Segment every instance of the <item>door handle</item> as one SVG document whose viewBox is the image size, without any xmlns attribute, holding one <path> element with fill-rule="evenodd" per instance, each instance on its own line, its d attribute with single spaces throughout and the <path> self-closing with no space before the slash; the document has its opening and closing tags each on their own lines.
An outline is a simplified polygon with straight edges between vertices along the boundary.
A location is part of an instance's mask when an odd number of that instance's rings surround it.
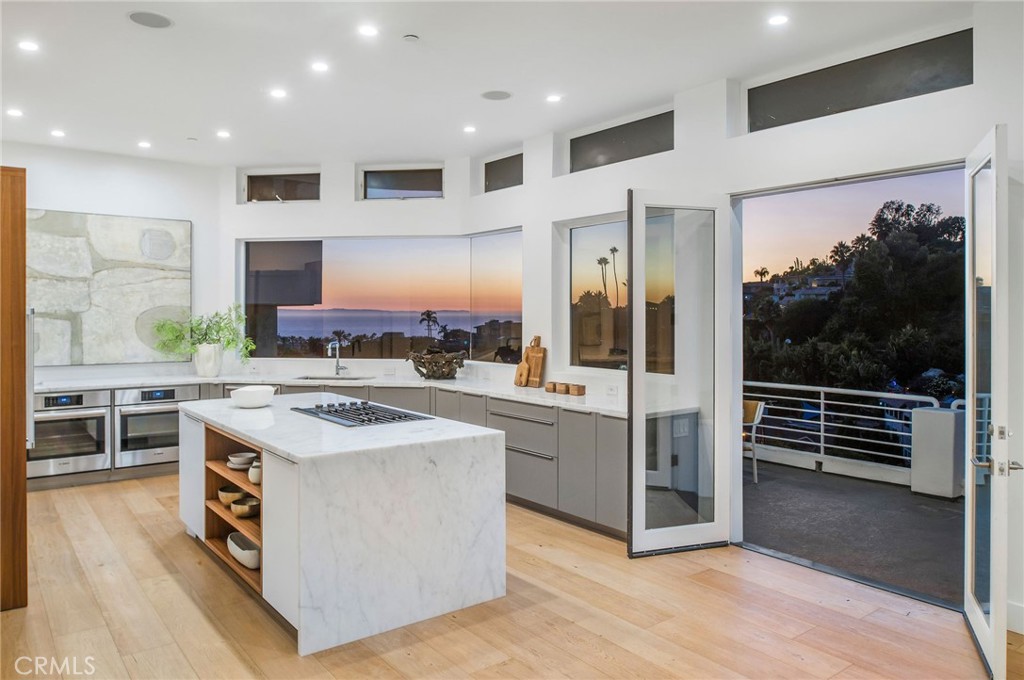
<svg viewBox="0 0 1024 680">
<path fill-rule="evenodd" d="M 26 449 L 34 449 L 36 444 L 35 439 L 34 397 L 35 377 L 35 334 L 34 330 L 35 316 L 35 308 L 29 308 L 26 315 L 26 440 Z"/>
<path fill-rule="evenodd" d="M 1008 468 L 1010 472 L 1015 471 L 1024 470 L 1024 465 L 1017 461 L 1009 461 L 1009 465 Z"/>
<path fill-rule="evenodd" d="M 972 456 L 970 460 L 972 464 L 976 467 L 981 468 L 985 468 L 991 470 L 992 466 L 992 462 L 991 459 L 986 460 L 982 460 L 977 456 Z"/>
</svg>

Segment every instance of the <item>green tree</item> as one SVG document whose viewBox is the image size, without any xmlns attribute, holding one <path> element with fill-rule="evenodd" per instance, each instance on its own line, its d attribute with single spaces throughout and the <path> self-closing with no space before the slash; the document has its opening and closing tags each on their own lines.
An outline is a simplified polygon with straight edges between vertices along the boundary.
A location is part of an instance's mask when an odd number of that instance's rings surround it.
<svg viewBox="0 0 1024 680">
<path fill-rule="evenodd" d="M 840 274 L 841 278 L 842 287 L 845 291 L 846 281 L 846 273 L 850 264 L 854 258 L 854 252 L 850 245 L 843 241 L 839 241 L 834 245 L 829 254 L 829 260 Z"/>
</svg>

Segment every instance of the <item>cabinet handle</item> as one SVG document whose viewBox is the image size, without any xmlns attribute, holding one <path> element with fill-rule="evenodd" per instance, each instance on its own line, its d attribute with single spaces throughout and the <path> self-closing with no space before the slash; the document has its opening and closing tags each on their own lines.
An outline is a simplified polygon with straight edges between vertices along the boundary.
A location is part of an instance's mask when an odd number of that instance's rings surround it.
<svg viewBox="0 0 1024 680">
<path fill-rule="evenodd" d="M 269 455 L 282 461 L 292 465 L 297 465 L 297 462 L 289 459 L 274 452 L 266 449 L 264 449 L 263 452 L 264 454 Z"/>
<path fill-rule="evenodd" d="M 549 421 L 543 419 L 526 416 L 500 411 L 492 410 L 488 412 L 492 415 L 495 415 L 523 421 L 552 426 L 556 423 Z"/>
<path fill-rule="evenodd" d="M 522 448 L 509 445 L 505 445 L 507 450 L 516 452 L 551 461 L 556 460 L 553 456 Z"/>
<path fill-rule="evenodd" d="M 204 423 L 201 420 L 189 414 L 179 411 L 179 413 L 189 420 L 200 424 Z"/>
</svg>

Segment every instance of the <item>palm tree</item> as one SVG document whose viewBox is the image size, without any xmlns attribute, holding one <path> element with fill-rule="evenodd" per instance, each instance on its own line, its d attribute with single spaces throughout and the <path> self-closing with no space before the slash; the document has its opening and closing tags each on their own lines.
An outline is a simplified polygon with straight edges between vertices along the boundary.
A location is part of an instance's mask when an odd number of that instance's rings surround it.
<svg viewBox="0 0 1024 680">
<path fill-rule="evenodd" d="M 601 268 L 602 282 L 605 295 L 606 299 L 608 297 L 607 292 L 607 271 L 606 273 L 607 265 L 611 262 L 605 257 L 601 257 L 596 261 Z"/>
<path fill-rule="evenodd" d="M 615 280 L 615 286 L 616 296 L 615 307 L 619 308 L 619 284 L 617 276 L 616 255 L 619 250 L 616 246 L 612 246 L 609 251 L 612 256 L 613 275 Z"/>
<path fill-rule="evenodd" d="M 866 233 L 862 233 L 852 239 L 851 245 L 856 255 L 865 252 L 867 249 L 874 241 L 872 237 Z"/>
<path fill-rule="evenodd" d="M 766 267 L 762 267 L 754 271 L 754 275 L 758 278 L 760 282 L 763 282 L 765 278 L 769 276 L 770 272 Z"/>
<path fill-rule="evenodd" d="M 438 325 L 437 313 L 429 309 L 422 312 L 419 323 L 426 324 L 426 327 L 428 338 L 433 338 L 432 332 L 434 327 Z"/>
<path fill-rule="evenodd" d="M 830 252 L 828 258 L 835 266 L 841 276 L 841 281 L 843 289 L 845 289 L 845 275 L 850 263 L 854 257 L 854 249 L 844 241 L 839 241 L 833 247 Z"/>
<path fill-rule="evenodd" d="M 346 331 L 342 330 L 334 330 L 331 334 L 337 339 L 340 345 L 346 344 L 350 340 L 352 339 L 352 334 Z"/>
</svg>

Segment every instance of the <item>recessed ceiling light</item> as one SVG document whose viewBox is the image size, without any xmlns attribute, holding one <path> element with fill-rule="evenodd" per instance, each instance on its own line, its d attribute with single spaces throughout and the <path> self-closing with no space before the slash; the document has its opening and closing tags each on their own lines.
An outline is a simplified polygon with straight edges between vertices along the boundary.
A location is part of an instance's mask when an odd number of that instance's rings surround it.
<svg viewBox="0 0 1024 680">
<path fill-rule="evenodd" d="M 287 96 L 287 92 L 284 89 L 277 88 L 270 90 L 269 95 L 275 98 L 283 98 Z"/>
<path fill-rule="evenodd" d="M 147 141 L 140 141 L 139 143 L 138 141 L 138 147 L 146 149 L 151 148 L 151 143 Z"/>
<path fill-rule="evenodd" d="M 50 134 L 54 137 L 59 137 L 57 138 L 63 137 L 65 136 L 65 132 L 61 130 L 57 129 L 53 129 Z"/>
<path fill-rule="evenodd" d="M 775 15 L 769 18 L 768 23 L 773 26 L 780 26 L 785 24 L 789 22 L 789 17 L 785 15 Z"/>
<path fill-rule="evenodd" d="M 231 137 L 231 133 L 229 131 L 225 130 L 220 130 L 215 133 L 217 137 L 222 139 L 226 139 Z"/>
<path fill-rule="evenodd" d="M 464 133 L 472 133 L 476 132 L 476 128 L 474 126 L 468 125 L 463 128 Z"/>
<path fill-rule="evenodd" d="M 172 20 L 165 16 L 156 13 L 143 11 L 128 13 L 128 18 L 133 22 L 144 27 L 158 29 L 168 28 L 173 24 Z"/>
<path fill-rule="evenodd" d="M 39 50 L 39 45 L 33 41 L 25 40 L 18 43 L 19 48 L 25 51 L 29 51 L 33 52 Z"/>
<path fill-rule="evenodd" d="M 561 101 L 562 96 L 557 94 L 551 94 L 546 97 L 546 101 L 550 103 L 556 103 Z"/>
<path fill-rule="evenodd" d="M 488 100 L 496 101 L 507 100 L 513 96 L 510 92 L 498 90 L 494 90 L 481 93 L 481 97 Z"/>
<path fill-rule="evenodd" d="M 11 108 L 6 111 L 7 115 L 14 117 L 19 117 L 23 116 L 23 112 L 19 109 Z"/>
<path fill-rule="evenodd" d="M 375 36 L 379 34 L 379 30 L 375 26 L 369 25 L 363 25 L 359 27 L 358 31 L 361 35 L 371 37 Z"/>
<path fill-rule="evenodd" d="M 325 72 L 329 70 L 329 65 L 323 61 L 312 62 L 311 67 L 313 71 L 320 72 Z"/>
</svg>

